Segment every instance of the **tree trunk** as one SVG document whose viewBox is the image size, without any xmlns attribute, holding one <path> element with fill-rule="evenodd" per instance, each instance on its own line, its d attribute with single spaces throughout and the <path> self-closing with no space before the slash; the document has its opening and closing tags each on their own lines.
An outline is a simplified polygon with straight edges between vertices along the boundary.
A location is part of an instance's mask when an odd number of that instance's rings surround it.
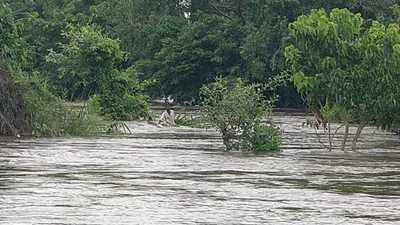
<svg viewBox="0 0 400 225">
<path fill-rule="evenodd" d="M 224 150 L 229 151 L 233 150 L 232 149 L 232 145 L 231 140 L 229 133 L 229 131 L 225 129 L 221 129 L 222 138 L 223 140 L 223 144 L 225 145 L 226 149 Z"/>
<path fill-rule="evenodd" d="M 352 151 L 356 151 L 357 147 L 357 142 L 361 134 L 363 129 L 366 125 L 365 123 L 360 123 L 358 127 L 355 135 L 353 139 L 352 146 Z"/>
<path fill-rule="evenodd" d="M 345 151 L 346 143 L 348 138 L 349 130 L 349 124 L 347 121 L 345 124 L 345 128 L 344 135 L 341 147 L 342 152 L 343 151 Z"/>
<path fill-rule="evenodd" d="M 328 123 L 328 135 L 329 147 L 329 151 L 332 151 L 332 140 L 331 129 L 331 125 L 332 124 Z M 324 129 L 325 131 L 325 128 Z"/>
</svg>

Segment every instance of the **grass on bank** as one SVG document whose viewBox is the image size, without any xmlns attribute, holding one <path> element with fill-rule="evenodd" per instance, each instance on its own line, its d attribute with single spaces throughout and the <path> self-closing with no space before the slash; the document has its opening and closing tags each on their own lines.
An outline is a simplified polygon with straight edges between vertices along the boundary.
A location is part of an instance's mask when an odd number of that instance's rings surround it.
<svg viewBox="0 0 400 225">
<path fill-rule="evenodd" d="M 46 81 L 37 76 L 25 77 L 18 77 L 18 84 L 23 90 L 23 98 L 29 115 L 28 120 L 32 127 L 32 136 L 37 137 L 77 136 L 93 136 L 105 133 L 105 127 L 108 122 L 101 116 L 97 112 L 94 105 L 90 104 L 87 104 L 80 107 L 72 107 L 60 98 L 52 94 Z"/>
</svg>

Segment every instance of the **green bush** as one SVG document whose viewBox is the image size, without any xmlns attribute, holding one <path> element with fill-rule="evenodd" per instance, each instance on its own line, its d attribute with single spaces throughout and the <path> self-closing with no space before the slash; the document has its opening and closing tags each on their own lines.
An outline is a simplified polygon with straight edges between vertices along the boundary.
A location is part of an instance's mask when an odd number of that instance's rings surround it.
<svg viewBox="0 0 400 225">
<path fill-rule="evenodd" d="M 67 109 L 63 120 L 67 122 L 64 125 L 64 134 L 74 136 L 92 136 L 100 134 L 105 132 L 104 126 L 106 122 L 96 112 L 91 109 L 89 105 L 81 106 L 79 110 L 73 109 Z"/>
<path fill-rule="evenodd" d="M 181 116 L 177 115 L 175 119 L 175 122 L 177 126 L 189 127 L 194 128 L 202 128 L 206 127 L 201 117 L 193 117 Z"/>
<path fill-rule="evenodd" d="M 269 142 L 274 143 L 280 134 L 267 131 L 261 124 L 261 120 L 268 115 L 272 107 L 271 102 L 264 99 L 260 89 L 254 85 L 247 85 L 240 80 L 230 85 L 226 80 L 219 78 L 215 82 L 201 89 L 201 97 L 202 101 L 201 108 L 201 113 L 204 121 L 208 122 L 219 130 L 222 135 L 223 142 L 227 151 L 233 150 L 250 151 L 257 151 L 265 146 L 263 145 Z M 269 140 L 260 140 L 265 137 Z M 277 148 L 270 148 L 272 150 Z"/>
<path fill-rule="evenodd" d="M 32 134 L 35 136 L 59 136 L 63 134 L 63 127 L 64 123 L 63 118 L 64 118 L 65 110 L 62 104 L 62 100 L 54 95 L 48 90 L 48 83 L 43 81 L 38 75 L 33 77 L 29 78 L 24 77 L 19 79 L 20 83 L 24 89 L 24 94 L 23 96 L 27 109 L 31 116 Z"/>
<path fill-rule="evenodd" d="M 255 152 L 278 151 L 280 149 L 281 141 L 280 131 L 277 129 L 271 126 L 261 124 L 257 126 L 256 126 L 254 130 L 253 136 L 251 138 L 252 150 Z"/>
<path fill-rule="evenodd" d="M 144 96 L 138 95 L 125 94 L 121 96 L 109 94 L 101 94 L 100 97 L 101 113 L 109 117 L 113 120 L 122 121 L 127 121 L 134 120 L 147 117 L 149 112 L 149 108 L 147 100 Z"/>
<path fill-rule="evenodd" d="M 92 95 L 88 101 L 87 101 L 86 105 L 89 112 L 90 113 L 99 114 L 100 116 L 101 112 L 101 108 L 100 99 L 98 95 Z"/>
<path fill-rule="evenodd" d="M 121 75 L 115 77 L 104 85 L 101 93 L 98 97 L 101 113 L 111 118 L 110 119 L 119 121 L 123 120 L 127 121 L 130 120 L 134 120 L 147 117 L 149 114 L 149 108 L 148 99 L 146 96 L 139 94 L 137 90 L 130 90 L 136 86 L 135 80 L 128 76 Z"/>
</svg>

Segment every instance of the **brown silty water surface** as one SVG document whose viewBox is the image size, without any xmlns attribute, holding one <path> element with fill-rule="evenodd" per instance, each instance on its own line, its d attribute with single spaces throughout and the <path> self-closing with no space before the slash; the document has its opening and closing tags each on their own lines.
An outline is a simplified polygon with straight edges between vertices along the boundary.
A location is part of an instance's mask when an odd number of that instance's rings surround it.
<svg viewBox="0 0 400 225">
<path fill-rule="evenodd" d="M 143 123 L 129 123 L 135 134 L 125 138 L 74 138 L 0 141 L 0 225 L 57 224 L 91 225 L 172 224 L 345 224 L 400 224 L 400 137 L 369 128 L 365 129 L 359 152 L 326 151 L 322 149 L 313 129 L 300 127 L 305 118 L 297 116 L 287 117 L 281 116 L 274 118 L 284 131 L 284 143 L 282 152 L 272 154 L 256 155 L 237 153 L 225 153 L 218 134 L 212 130 L 181 128 L 159 128 Z"/>
</svg>

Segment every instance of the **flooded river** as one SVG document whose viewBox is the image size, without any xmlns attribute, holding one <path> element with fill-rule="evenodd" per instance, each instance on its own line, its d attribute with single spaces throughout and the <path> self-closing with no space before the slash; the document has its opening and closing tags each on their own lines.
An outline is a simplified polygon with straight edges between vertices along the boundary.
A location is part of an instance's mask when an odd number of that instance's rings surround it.
<svg viewBox="0 0 400 225">
<path fill-rule="evenodd" d="M 31 224 L 66 225 L 209 224 L 221 225 L 230 224 L 316 224 L 373 224 L 400 225 L 400 137 L 367 128 L 363 137 L 361 149 L 357 152 L 326 151 L 322 148 L 311 128 L 301 128 L 303 117 L 276 117 L 284 133 L 283 150 L 279 153 L 260 155 L 222 152 L 223 146 L 216 132 L 209 130 L 183 128 L 165 129 L 139 123 L 129 124 L 134 131 L 133 135 L 123 138 L 78 138 L 22 140 L 0 140 L 0 225 L 26 225 Z"/>
</svg>

